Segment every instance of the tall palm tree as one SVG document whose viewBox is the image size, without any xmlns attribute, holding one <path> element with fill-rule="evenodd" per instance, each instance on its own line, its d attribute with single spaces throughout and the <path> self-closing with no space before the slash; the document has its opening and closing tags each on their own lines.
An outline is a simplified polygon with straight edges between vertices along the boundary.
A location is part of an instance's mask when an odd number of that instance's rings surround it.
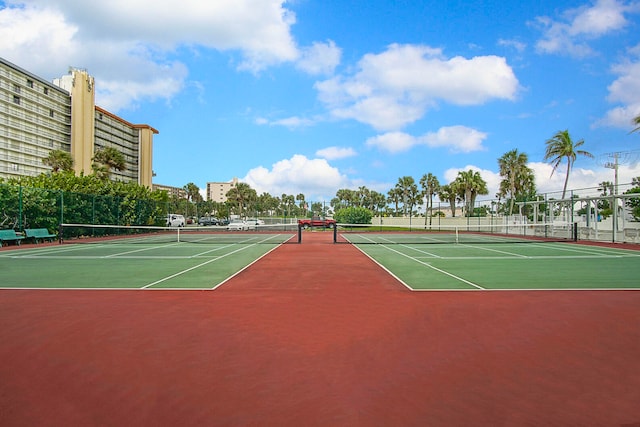
<svg viewBox="0 0 640 427">
<path fill-rule="evenodd" d="M 301 193 L 300 192 L 297 196 L 296 194 L 296 201 L 300 202 L 299 203 L 299 206 L 303 213 L 303 216 L 306 216 L 306 212 L 307 208 L 306 207 L 307 205 L 305 199 L 305 195 Z"/>
<path fill-rule="evenodd" d="M 398 216 L 399 207 L 399 203 L 401 199 L 401 195 L 398 188 L 394 187 L 387 192 L 388 199 L 388 203 L 393 203 L 395 207 L 394 216 Z"/>
<path fill-rule="evenodd" d="M 419 192 L 417 186 L 413 177 L 409 176 L 405 176 L 398 179 L 395 187 L 398 192 L 400 200 L 403 204 L 403 213 L 406 217 L 408 211 L 410 216 L 411 214 L 412 208 L 417 202 Z"/>
<path fill-rule="evenodd" d="M 54 174 L 60 171 L 73 171 L 73 159 L 70 153 L 62 150 L 53 150 L 48 153 L 48 156 L 42 159 L 43 164 L 51 167 Z"/>
<path fill-rule="evenodd" d="M 459 193 L 463 196 L 465 204 L 465 211 L 467 217 L 471 216 L 477 195 L 485 195 L 489 193 L 487 183 L 482 178 L 479 172 L 471 170 L 458 172 L 458 175 L 455 180 L 457 182 Z"/>
<path fill-rule="evenodd" d="M 509 197 L 510 201 L 509 212 L 510 216 L 513 212 L 514 203 L 518 195 L 525 193 L 535 192 L 535 182 L 533 170 L 527 166 L 528 156 L 524 153 L 519 153 L 517 149 L 512 149 L 498 159 L 499 172 L 503 179 L 500 185 L 500 195 Z"/>
<path fill-rule="evenodd" d="M 119 151 L 112 147 L 104 147 L 94 154 L 92 167 L 97 176 L 107 179 L 110 175 L 112 169 L 120 171 L 125 171 L 126 165 L 124 155 Z"/>
<path fill-rule="evenodd" d="M 449 201 L 450 207 L 452 213 L 452 217 L 456 217 L 456 201 L 458 196 L 458 192 L 457 185 L 454 180 L 454 182 L 440 186 L 438 193 L 439 199 L 442 201 Z"/>
<path fill-rule="evenodd" d="M 429 225 L 433 224 L 432 223 L 432 219 L 433 197 L 439 191 L 440 185 L 439 181 L 437 177 L 431 173 L 423 175 L 419 182 L 422 188 L 424 197 L 428 198 L 427 199 L 427 209 L 428 213 L 425 217 L 425 226 L 427 222 L 427 215 L 429 218 Z"/>
<path fill-rule="evenodd" d="M 380 212 L 380 210 L 384 209 L 387 203 L 387 200 L 384 194 L 380 193 L 376 191 L 371 191 L 370 196 L 371 201 L 371 205 L 369 208 L 374 211 Z"/>
<path fill-rule="evenodd" d="M 370 196 L 371 192 L 366 186 L 362 186 L 358 188 L 359 189 L 355 192 L 356 198 L 356 206 L 359 207 L 367 207 L 370 203 Z"/>
<path fill-rule="evenodd" d="M 567 130 L 557 132 L 551 139 L 546 141 L 546 152 L 543 160 L 551 162 L 553 168 L 551 176 L 566 157 L 567 166 L 565 179 L 562 196 L 563 200 L 565 197 L 569 178 L 572 167 L 578 155 L 593 158 L 592 154 L 586 151 L 577 149 L 584 144 L 584 139 L 574 142 Z"/>
<path fill-rule="evenodd" d="M 187 196 L 187 199 L 192 202 L 197 202 L 202 200 L 202 196 L 200 194 L 200 190 L 198 186 L 192 182 L 190 182 L 183 187 Z"/>
<path fill-rule="evenodd" d="M 242 216 L 244 208 L 249 202 L 257 198 L 257 194 L 255 190 L 250 187 L 250 185 L 242 182 L 239 182 L 229 190 L 226 194 L 227 199 L 231 202 L 238 206 L 239 210 L 239 215 Z"/>
</svg>

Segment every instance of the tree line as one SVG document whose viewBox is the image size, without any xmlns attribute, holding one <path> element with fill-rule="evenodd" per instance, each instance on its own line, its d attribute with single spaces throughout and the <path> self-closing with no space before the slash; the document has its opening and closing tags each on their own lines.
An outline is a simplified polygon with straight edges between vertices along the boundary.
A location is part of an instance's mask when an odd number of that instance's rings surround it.
<svg viewBox="0 0 640 427">
<path fill-rule="evenodd" d="M 168 211 L 194 217 L 208 215 L 224 218 L 234 215 L 245 216 L 266 216 L 293 217 L 324 216 L 345 208 L 365 208 L 377 215 L 414 215 L 418 206 L 425 206 L 425 220 L 436 215 L 445 215 L 440 211 L 434 213 L 434 197 L 448 204 L 452 215 L 456 217 L 458 204 L 462 204 L 462 216 L 487 215 L 487 207 L 475 207 L 476 197 L 488 194 L 488 185 L 479 172 L 472 170 L 460 171 L 452 182 L 441 184 L 433 173 L 426 173 L 417 181 L 411 176 L 400 177 L 394 187 L 383 193 L 362 186 L 356 190 L 345 188 L 339 189 L 329 203 L 308 201 L 303 193 L 274 196 L 266 192 L 259 195 L 249 184 L 240 182 L 226 194 L 227 200 L 223 203 L 204 200 L 197 185 L 191 182 L 183 187 L 186 197 L 168 196 L 165 191 L 131 190 L 136 184 L 118 185 L 107 185 L 112 169 L 124 171 L 125 163 L 123 155 L 114 148 L 106 147 L 96 152 L 93 159 L 91 179 L 82 176 L 73 178 L 73 160 L 68 152 L 53 149 L 43 161 L 52 168 L 51 176 L 59 175 L 66 178 L 55 179 L 33 178 L 32 185 L 38 187 L 49 185 L 61 190 L 117 194 L 129 193 L 165 204 Z M 533 170 L 527 166 L 528 155 L 513 148 L 497 159 L 501 180 L 497 194 L 499 214 L 513 215 L 516 202 L 534 200 L 536 195 L 535 178 Z M 582 150 L 584 140 L 574 141 L 568 130 L 558 132 L 546 142 L 544 160 L 552 164 L 554 174 L 562 164 L 566 163 L 565 178 L 562 195 L 564 200 L 570 174 L 578 157 L 593 157 L 592 153 Z M 631 132 L 640 131 L 640 115 L 633 120 L 636 126 Z M 29 180 L 24 177 L 19 182 L 29 185 Z"/>
<path fill-rule="evenodd" d="M 400 177 L 394 187 L 384 194 L 363 186 L 355 190 L 345 188 L 337 190 L 335 197 L 331 199 L 329 205 L 334 212 L 348 207 L 362 207 L 381 215 L 414 215 L 416 206 L 426 205 L 425 218 L 430 218 L 435 215 L 445 215 L 441 212 L 433 212 L 435 196 L 449 205 L 452 216 L 456 216 L 458 203 L 462 203 L 462 214 L 466 216 L 485 215 L 487 207 L 475 207 L 477 196 L 489 194 L 487 183 L 476 170 L 459 171 L 457 176 L 451 183 L 441 184 L 433 173 L 426 173 L 417 181 L 411 176 Z M 496 197 L 504 202 L 499 207 L 502 214 L 512 215 L 516 202 L 536 199 L 535 172 L 527 166 L 528 158 L 527 154 L 514 149 L 507 152 L 497 160 L 502 179 Z M 308 214 L 322 215 L 327 213 L 326 205 L 313 204 L 309 207 L 302 193 L 296 196 L 284 194 L 280 197 L 273 197 L 266 193 L 260 196 L 247 184 L 241 182 L 227 193 L 229 207 L 237 213 L 241 214 L 246 211 L 261 213 L 270 212 L 290 212 L 304 216 Z M 593 157 L 592 154 L 579 148 L 584 144 L 584 140 L 574 141 L 567 130 L 558 132 L 546 142 L 546 149 L 544 160 L 550 162 L 554 172 L 566 161 L 566 173 L 562 196 L 564 200 L 570 173 L 578 156 Z M 185 187 L 185 191 L 195 194 L 192 182 Z"/>
</svg>

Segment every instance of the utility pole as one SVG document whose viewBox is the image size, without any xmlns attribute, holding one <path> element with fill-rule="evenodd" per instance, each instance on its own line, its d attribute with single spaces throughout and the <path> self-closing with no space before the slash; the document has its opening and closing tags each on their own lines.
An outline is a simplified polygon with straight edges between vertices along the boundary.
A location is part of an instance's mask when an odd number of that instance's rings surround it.
<svg viewBox="0 0 640 427">
<path fill-rule="evenodd" d="M 634 164 L 638 156 L 638 150 L 632 151 L 625 151 L 603 154 L 601 163 L 605 168 L 614 169 L 614 185 L 612 201 L 612 224 L 613 240 L 615 243 L 616 233 L 618 229 L 618 210 L 619 180 L 619 165 Z"/>
<path fill-rule="evenodd" d="M 614 188 L 611 206 L 612 208 L 612 241 L 615 242 L 616 240 L 616 234 L 618 227 L 617 211 L 618 211 L 617 207 L 618 202 L 617 198 L 618 192 L 618 177 L 619 163 L 620 153 L 618 152 L 607 154 L 608 157 L 613 157 L 613 161 L 606 162 L 604 165 L 607 168 L 614 170 Z"/>
</svg>

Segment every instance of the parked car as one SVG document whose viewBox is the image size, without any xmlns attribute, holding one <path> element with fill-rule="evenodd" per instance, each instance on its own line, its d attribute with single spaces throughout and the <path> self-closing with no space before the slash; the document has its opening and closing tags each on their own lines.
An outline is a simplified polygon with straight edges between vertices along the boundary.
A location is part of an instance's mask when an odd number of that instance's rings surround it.
<svg viewBox="0 0 640 427">
<path fill-rule="evenodd" d="M 177 214 L 168 214 L 166 218 L 166 226 L 169 227 L 184 227 L 186 223 L 185 217 L 183 215 Z"/>
<path fill-rule="evenodd" d="M 227 226 L 227 230 L 232 231 L 242 231 L 247 230 L 249 229 L 249 225 L 243 220 L 237 219 L 233 219 L 235 220 L 231 220 Z"/>
<path fill-rule="evenodd" d="M 265 225 L 265 222 L 261 219 L 252 218 L 248 218 L 247 220 L 246 218 L 246 222 L 251 225 Z"/>
<path fill-rule="evenodd" d="M 218 219 L 214 217 L 200 217 L 198 221 L 198 224 L 202 226 L 217 225 L 218 225 Z"/>
<path fill-rule="evenodd" d="M 218 225 L 221 226 L 227 226 L 229 224 L 229 220 L 226 218 L 221 218 L 223 219 L 218 219 Z"/>
</svg>

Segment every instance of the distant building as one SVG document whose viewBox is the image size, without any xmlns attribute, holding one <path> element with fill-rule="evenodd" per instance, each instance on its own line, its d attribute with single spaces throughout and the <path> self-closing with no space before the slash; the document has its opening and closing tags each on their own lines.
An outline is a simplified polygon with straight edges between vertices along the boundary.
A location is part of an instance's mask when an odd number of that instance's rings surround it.
<svg viewBox="0 0 640 427">
<path fill-rule="evenodd" d="M 181 187 L 175 187 L 164 185 L 154 183 L 152 187 L 152 190 L 163 190 L 168 192 L 169 196 L 174 196 L 178 198 L 182 198 L 186 199 L 187 197 L 187 192 Z"/>
<path fill-rule="evenodd" d="M 70 73 L 50 83 L 0 57 L 0 177 L 36 176 L 51 169 L 41 162 L 53 150 L 62 150 L 70 153 L 74 161 L 75 173 L 92 174 L 92 159 L 96 151 L 106 147 L 113 147 L 124 155 L 126 167 L 124 171 L 111 170 L 112 179 L 136 183 L 152 188 L 152 164 L 153 136 L 159 132 L 149 125 L 133 124 L 95 105 L 95 80 L 84 70 L 70 68 Z"/>
<path fill-rule="evenodd" d="M 238 179 L 234 177 L 232 181 L 228 182 L 207 182 L 207 189 L 206 193 L 208 201 L 212 201 L 222 203 L 227 201 L 226 193 L 238 184 Z"/>
</svg>

